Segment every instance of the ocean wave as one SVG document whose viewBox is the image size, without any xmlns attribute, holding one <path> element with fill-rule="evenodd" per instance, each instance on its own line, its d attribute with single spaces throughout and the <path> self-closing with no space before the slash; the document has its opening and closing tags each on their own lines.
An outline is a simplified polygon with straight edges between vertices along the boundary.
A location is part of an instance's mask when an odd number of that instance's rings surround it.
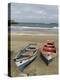
<svg viewBox="0 0 60 80">
<path fill-rule="evenodd" d="M 37 27 L 32 27 L 20 26 L 12 26 L 8 28 L 8 31 L 11 32 L 35 32 L 46 33 L 46 32 L 49 33 L 54 33 L 54 34 L 58 33 L 58 28 L 57 27 L 49 28 L 45 27 L 47 28 Z"/>
<path fill-rule="evenodd" d="M 57 29 L 59 28 L 55 26 L 51 28 L 49 27 L 50 28 L 46 27 L 33 27 L 21 26 L 11 26 L 11 30 L 12 28 L 17 29 Z"/>
<path fill-rule="evenodd" d="M 58 29 L 58 27 L 54 26 L 53 29 Z"/>
</svg>

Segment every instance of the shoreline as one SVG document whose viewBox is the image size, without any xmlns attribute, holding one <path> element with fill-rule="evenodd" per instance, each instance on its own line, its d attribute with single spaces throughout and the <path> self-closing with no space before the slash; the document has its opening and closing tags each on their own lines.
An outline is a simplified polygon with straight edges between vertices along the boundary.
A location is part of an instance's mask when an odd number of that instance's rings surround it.
<svg viewBox="0 0 60 80">
<path fill-rule="evenodd" d="M 21 36 L 25 35 L 28 36 L 26 35 L 37 36 L 58 36 L 58 34 L 54 33 L 56 34 L 52 33 L 45 33 L 33 32 L 34 33 L 30 32 L 11 32 L 11 36 L 14 35 L 12 36 L 18 35 L 16 36 L 21 35 Z"/>
</svg>

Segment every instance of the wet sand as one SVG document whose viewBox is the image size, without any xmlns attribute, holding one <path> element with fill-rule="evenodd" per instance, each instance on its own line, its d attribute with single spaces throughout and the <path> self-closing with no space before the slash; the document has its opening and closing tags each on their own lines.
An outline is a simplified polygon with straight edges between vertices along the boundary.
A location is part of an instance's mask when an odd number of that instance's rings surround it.
<svg viewBox="0 0 60 80">
<path fill-rule="evenodd" d="M 58 54 L 58 35 L 56 34 L 57 35 L 52 34 L 54 35 L 47 34 L 46 36 L 46 34 L 37 36 L 36 34 L 35 36 L 35 33 L 31 35 L 19 35 L 20 34 L 22 33 L 12 33 L 11 36 L 11 42 L 10 40 L 11 44 L 11 51 L 13 51 L 13 53 L 11 53 L 11 76 L 15 77 L 20 75 L 21 72 L 18 68 L 13 60 L 13 59 L 16 55 L 18 50 L 19 50 L 25 46 L 26 44 L 33 43 L 37 43 L 37 48 L 41 47 L 44 43 L 45 42 L 47 41 L 45 40 L 54 40 L 54 41 L 56 45 L 57 52 Z M 24 73 L 28 74 L 32 76 L 37 75 L 47 75 L 58 74 L 58 56 L 56 56 L 54 60 L 47 66 L 41 59 L 40 57 L 40 53 L 38 51 L 37 56 L 37 58 L 30 64 L 24 69 L 23 73 Z M 17 34 L 18 34 L 18 35 L 14 35 Z"/>
</svg>

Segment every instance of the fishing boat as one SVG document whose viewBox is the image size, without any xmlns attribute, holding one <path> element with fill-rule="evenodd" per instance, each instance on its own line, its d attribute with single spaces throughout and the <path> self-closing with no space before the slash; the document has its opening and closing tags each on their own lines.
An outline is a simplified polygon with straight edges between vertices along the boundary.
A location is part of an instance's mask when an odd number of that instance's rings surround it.
<svg viewBox="0 0 60 80">
<path fill-rule="evenodd" d="M 41 47 L 43 48 L 39 48 L 40 55 L 43 61 L 48 65 L 53 59 L 57 54 L 56 55 L 56 50 L 55 43 L 52 41 L 48 41 Z"/>
<path fill-rule="evenodd" d="M 21 71 L 23 71 L 26 66 L 34 60 L 37 56 L 37 52 L 36 47 L 35 48 L 33 44 L 29 44 L 29 45 L 25 47 L 21 50 L 19 51 L 14 60 L 16 64 Z"/>
</svg>

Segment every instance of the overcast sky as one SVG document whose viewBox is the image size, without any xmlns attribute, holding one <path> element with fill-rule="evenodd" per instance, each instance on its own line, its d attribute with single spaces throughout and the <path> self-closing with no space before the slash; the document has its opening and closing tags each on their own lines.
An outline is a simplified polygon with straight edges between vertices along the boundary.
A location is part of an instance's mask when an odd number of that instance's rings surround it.
<svg viewBox="0 0 60 80">
<path fill-rule="evenodd" d="M 16 21 L 19 22 L 30 22 L 43 23 L 57 23 L 58 21 L 58 7 L 56 6 L 46 5 L 42 5 L 38 4 L 40 5 L 36 4 L 24 4 L 16 3 L 12 3 L 11 6 L 11 19 Z"/>
</svg>

